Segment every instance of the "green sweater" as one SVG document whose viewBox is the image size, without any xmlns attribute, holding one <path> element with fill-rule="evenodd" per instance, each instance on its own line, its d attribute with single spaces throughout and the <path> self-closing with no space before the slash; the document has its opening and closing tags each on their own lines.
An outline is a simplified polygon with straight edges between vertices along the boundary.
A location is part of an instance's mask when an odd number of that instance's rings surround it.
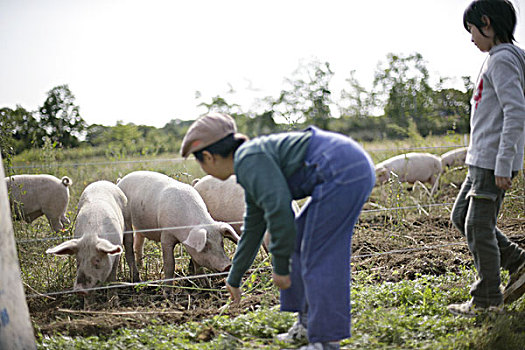
<svg viewBox="0 0 525 350">
<path fill-rule="evenodd" d="M 294 249 L 296 233 L 294 221 L 294 213 L 291 206 L 292 196 L 287 183 L 287 178 L 303 165 L 305 156 L 312 132 L 306 132 L 291 132 L 259 137 L 249 141 L 240 146 L 234 155 L 234 169 L 238 182 L 245 190 L 246 213 L 245 211 L 243 232 L 233 259 L 233 263 L 228 278 L 228 283 L 234 287 L 239 287 L 244 273 L 249 269 L 255 258 L 262 242 L 266 228 L 272 234 L 269 249 L 272 254 L 274 272 L 279 275 L 289 275 L 289 259 Z"/>
</svg>

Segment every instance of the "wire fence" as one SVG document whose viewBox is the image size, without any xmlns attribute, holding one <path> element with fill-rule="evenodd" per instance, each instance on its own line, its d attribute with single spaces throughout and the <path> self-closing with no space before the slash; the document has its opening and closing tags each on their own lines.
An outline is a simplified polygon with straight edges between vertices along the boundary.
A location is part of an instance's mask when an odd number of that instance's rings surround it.
<svg viewBox="0 0 525 350">
<path fill-rule="evenodd" d="M 85 162 L 81 163 L 77 162 L 71 163 L 64 162 L 46 163 L 41 163 L 18 165 L 12 165 L 8 167 L 13 170 L 26 169 L 51 168 L 61 168 L 89 166 L 103 166 L 108 165 L 131 164 L 154 163 L 170 162 L 179 163 L 186 161 L 187 159 L 180 157 L 176 158 L 149 159 L 137 160 L 118 160 L 112 161 L 90 162 Z M 397 148 L 394 150 L 390 148 L 367 149 L 369 153 L 399 151 L 403 152 L 422 151 L 438 150 L 454 148 L 461 148 L 467 145 L 455 145 L 427 146 L 415 147 Z"/>
<path fill-rule="evenodd" d="M 148 286 L 151 287 L 159 287 L 172 288 L 174 287 L 168 284 L 178 281 L 191 280 L 215 277 L 223 277 L 228 275 L 228 272 L 221 272 L 217 273 L 212 273 L 178 277 L 167 279 L 159 279 L 147 281 L 130 283 L 121 283 L 82 289 L 57 291 L 58 292 L 40 293 L 30 294 L 26 296 L 27 298 L 48 297 L 71 294 L 75 294 L 83 292 L 89 293 L 88 292 L 121 288 L 140 288 Z M 401 254 L 422 251 L 427 251 L 444 248 L 458 246 L 466 246 L 465 241 L 460 243 L 450 243 L 414 248 L 399 249 L 386 252 L 377 252 L 373 253 L 352 255 L 351 260 L 384 255 L 397 254 Z M 271 267 L 260 267 L 256 269 L 251 269 L 246 272 L 252 273 L 271 269 Z"/>
<path fill-rule="evenodd" d="M 227 276 L 228 272 L 221 272 L 215 273 L 185 276 L 168 279 L 157 279 L 148 281 L 132 283 L 121 283 L 78 290 L 67 290 L 45 293 L 38 292 L 25 296 L 29 298 L 52 297 L 62 295 L 84 292 L 122 288 L 139 288 L 147 286 L 161 286 L 165 287 L 169 284 L 178 281 Z M 35 164 L 10 166 L 13 169 L 29 169 L 33 168 L 97 166 L 115 165 L 122 164 L 134 164 L 168 162 L 184 162 L 185 158 L 168 158 L 166 159 L 159 159 L 128 161 L 95 162 L 77 163 Z M 458 246 L 466 246 L 465 242 L 459 243 L 450 243 L 427 246 L 398 249 L 387 251 L 353 255 L 352 260 L 371 257 L 395 254 L 401 254 L 432 250 Z M 452 207 L 453 203 L 431 203 L 427 204 L 420 204 L 409 206 L 401 206 L 363 210 L 362 214 L 367 214 L 405 210 L 420 210 L 423 208 Z M 18 244 L 29 244 L 49 241 L 64 240 L 71 239 L 72 235 L 63 235 L 50 237 L 27 239 L 20 239 L 15 242 Z M 153 232 L 188 229 L 195 227 L 195 225 L 188 225 L 129 231 L 124 231 L 123 234 L 127 234 Z M 405 152 L 409 151 L 446 149 L 464 147 L 456 145 L 446 145 L 444 146 L 418 147 L 401 148 L 396 150 Z M 256 269 L 248 270 L 252 273 L 266 269 L 270 269 L 272 267 L 260 267 Z M 374 149 L 369 152 L 377 152 L 392 151 L 392 149 Z M 523 199 L 525 196 L 507 196 L 506 199 Z M 242 220 L 237 222 L 228 222 L 228 224 L 243 224 Z M 208 225 L 197 225 L 203 227 Z"/>
<path fill-rule="evenodd" d="M 410 206 L 404 206 L 373 209 L 365 209 L 361 211 L 361 214 L 370 214 L 374 213 L 407 210 L 418 210 L 424 208 L 429 208 L 450 207 L 455 203 L 449 202 L 447 203 L 439 203 L 421 204 Z M 137 233 L 148 233 L 177 230 L 191 229 L 197 227 L 211 227 L 216 224 L 201 224 L 199 225 L 189 225 L 165 227 L 146 229 L 138 229 L 122 232 L 123 235 Z M 43 242 L 72 239 L 72 235 L 62 235 L 58 236 L 28 239 L 21 239 L 14 241 L 18 244 L 38 243 Z M 525 199 L 525 196 L 506 196 L 505 199 Z M 242 225 L 244 221 L 234 221 L 232 222 L 225 222 L 230 225 Z M 110 236 L 112 233 L 104 233 L 104 236 Z"/>
</svg>

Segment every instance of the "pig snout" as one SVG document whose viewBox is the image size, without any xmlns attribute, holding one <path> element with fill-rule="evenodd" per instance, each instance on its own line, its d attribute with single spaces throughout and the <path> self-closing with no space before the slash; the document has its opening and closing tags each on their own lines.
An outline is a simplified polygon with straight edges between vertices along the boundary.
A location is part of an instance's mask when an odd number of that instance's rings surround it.
<svg viewBox="0 0 525 350">
<path fill-rule="evenodd" d="M 231 263 L 227 265 L 221 272 L 229 272 L 230 270 L 232 265 L 231 264 Z"/>
<path fill-rule="evenodd" d="M 81 295 L 85 295 L 89 294 L 89 291 L 84 290 L 92 287 L 92 279 L 83 272 L 79 271 L 77 275 L 77 278 L 73 289 L 76 293 Z"/>
<path fill-rule="evenodd" d="M 86 296 L 90 293 L 88 291 L 82 290 L 76 290 L 76 294 L 77 294 L 81 296 Z M 83 289 L 83 288 L 84 287 L 80 288 Z"/>
<path fill-rule="evenodd" d="M 76 294 L 83 296 L 85 296 L 89 294 L 89 291 L 85 290 L 86 289 L 90 287 L 88 287 L 78 283 L 76 283 L 73 290 Z"/>
</svg>

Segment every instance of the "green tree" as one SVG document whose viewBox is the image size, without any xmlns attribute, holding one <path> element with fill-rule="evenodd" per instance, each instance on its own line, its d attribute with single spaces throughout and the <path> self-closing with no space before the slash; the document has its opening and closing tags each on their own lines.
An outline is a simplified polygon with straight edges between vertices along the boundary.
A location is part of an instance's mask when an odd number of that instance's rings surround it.
<svg viewBox="0 0 525 350">
<path fill-rule="evenodd" d="M 252 116 L 246 118 L 245 123 L 245 130 L 240 131 L 251 137 L 270 134 L 281 130 L 273 118 L 274 111 L 270 110 L 266 110 L 259 114 Z"/>
<path fill-rule="evenodd" d="M 364 118 L 371 115 L 371 110 L 375 104 L 374 100 L 374 96 L 372 92 L 368 92 L 359 82 L 355 76 L 356 71 L 353 69 L 350 73 L 350 77 L 346 79 L 348 88 L 342 90 L 339 105 L 340 115 L 343 117 L 349 117 Z"/>
<path fill-rule="evenodd" d="M 320 61 L 313 60 L 305 64 L 300 64 L 299 68 L 294 72 L 292 79 L 286 79 L 286 83 L 290 86 L 290 90 L 282 90 L 279 97 L 273 104 L 273 108 L 278 117 L 284 118 L 291 126 L 303 122 L 316 125 L 321 128 L 327 129 L 331 118 L 330 105 L 333 104 L 329 84 L 334 74 L 328 62 L 321 63 Z"/>
<path fill-rule="evenodd" d="M 86 128 L 86 124 L 80 115 L 79 108 L 75 103 L 75 98 L 67 85 L 61 85 L 54 88 L 47 93 L 47 98 L 43 105 L 39 110 L 40 123 L 46 132 L 47 136 L 54 142 L 58 143 L 65 147 L 75 147 L 79 145 L 79 137 Z"/>
<path fill-rule="evenodd" d="M 445 132 L 452 130 L 456 132 L 464 134 L 469 132 L 469 118 L 471 107 L 470 101 L 472 94 L 472 84 L 469 77 L 463 77 L 466 92 L 461 91 L 453 88 L 444 88 L 443 85 L 448 79 L 442 78 L 435 89 L 434 94 L 434 104 L 433 109 L 435 117 L 435 124 L 439 124 L 436 128 L 441 129 L 438 131 Z"/>
<path fill-rule="evenodd" d="M 237 104 L 231 104 L 227 102 L 225 98 L 219 96 L 215 96 L 210 103 L 202 102 L 197 106 L 201 107 L 205 107 L 207 110 L 206 114 L 214 112 L 228 114 L 233 116 L 234 115 L 243 114 L 241 107 Z"/>
<path fill-rule="evenodd" d="M 407 56 L 403 56 L 390 53 L 387 56 L 387 63 L 385 68 L 382 63 L 379 64 L 374 77 L 374 88 L 378 89 L 376 93 L 379 96 L 380 106 L 384 108 L 384 113 L 398 128 L 395 130 L 406 130 L 410 124 L 410 118 L 414 121 L 418 129 L 428 121 L 424 120 L 429 116 L 433 106 L 432 98 L 433 92 L 428 82 L 429 76 L 425 63 L 421 54 L 417 53 Z"/>
<path fill-rule="evenodd" d="M 86 130 L 85 142 L 90 145 L 93 146 L 97 146 L 102 145 L 105 141 L 106 143 L 106 133 L 108 133 L 111 128 L 110 126 L 106 126 L 99 124 L 92 124 L 87 127 Z"/>
<path fill-rule="evenodd" d="M 244 113 L 240 105 L 233 103 L 229 103 L 226 99 L 218 95 L 213 97 L 211 103 L 202 102 L 197 106 L 201 107 L 205 107 L 207 111 L 206 113 L 210 113 L 214 112 L 223 113 L 227 114 L 231 116 L 235 119 L 238 131 L 252 137 L 257 135 L 255 128 L 258 128 L 257 122 L 252 120 Z M 231 94 L 235 92 L 230 85 L 230 90 L 226 93 Z M 199 93 L 196 94 L 200 97 Z"/>
<path fill-rule="evenodd" d="M 8 153 L 11 154 L 18 154 L 27 149 L 30 149 L 35 141 L 42 140 L 45 135 L 45 131 L 40 126 L 33 114 L 17 104 L 16 109 L 7 108 L 7 107 L 0 109 L 0 146 L 4 158 L 6 158 Z"/>
</svg>

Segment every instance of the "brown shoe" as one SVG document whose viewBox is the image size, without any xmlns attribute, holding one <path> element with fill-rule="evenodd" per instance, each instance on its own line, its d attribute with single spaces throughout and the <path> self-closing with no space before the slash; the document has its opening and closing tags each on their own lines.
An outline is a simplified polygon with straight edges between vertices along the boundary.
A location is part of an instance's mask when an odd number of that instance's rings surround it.
<svg viewBox="0 0 525 350">
<path fill-rule="evenodd" d="M 505 304 L 509 304 L 518 299 L 525 293 L 525 263 L 523 263 L 514 274 L 512 274 L 510 279 L 504 291 L 504 295 L 503 296 Z"/>
</svg>

